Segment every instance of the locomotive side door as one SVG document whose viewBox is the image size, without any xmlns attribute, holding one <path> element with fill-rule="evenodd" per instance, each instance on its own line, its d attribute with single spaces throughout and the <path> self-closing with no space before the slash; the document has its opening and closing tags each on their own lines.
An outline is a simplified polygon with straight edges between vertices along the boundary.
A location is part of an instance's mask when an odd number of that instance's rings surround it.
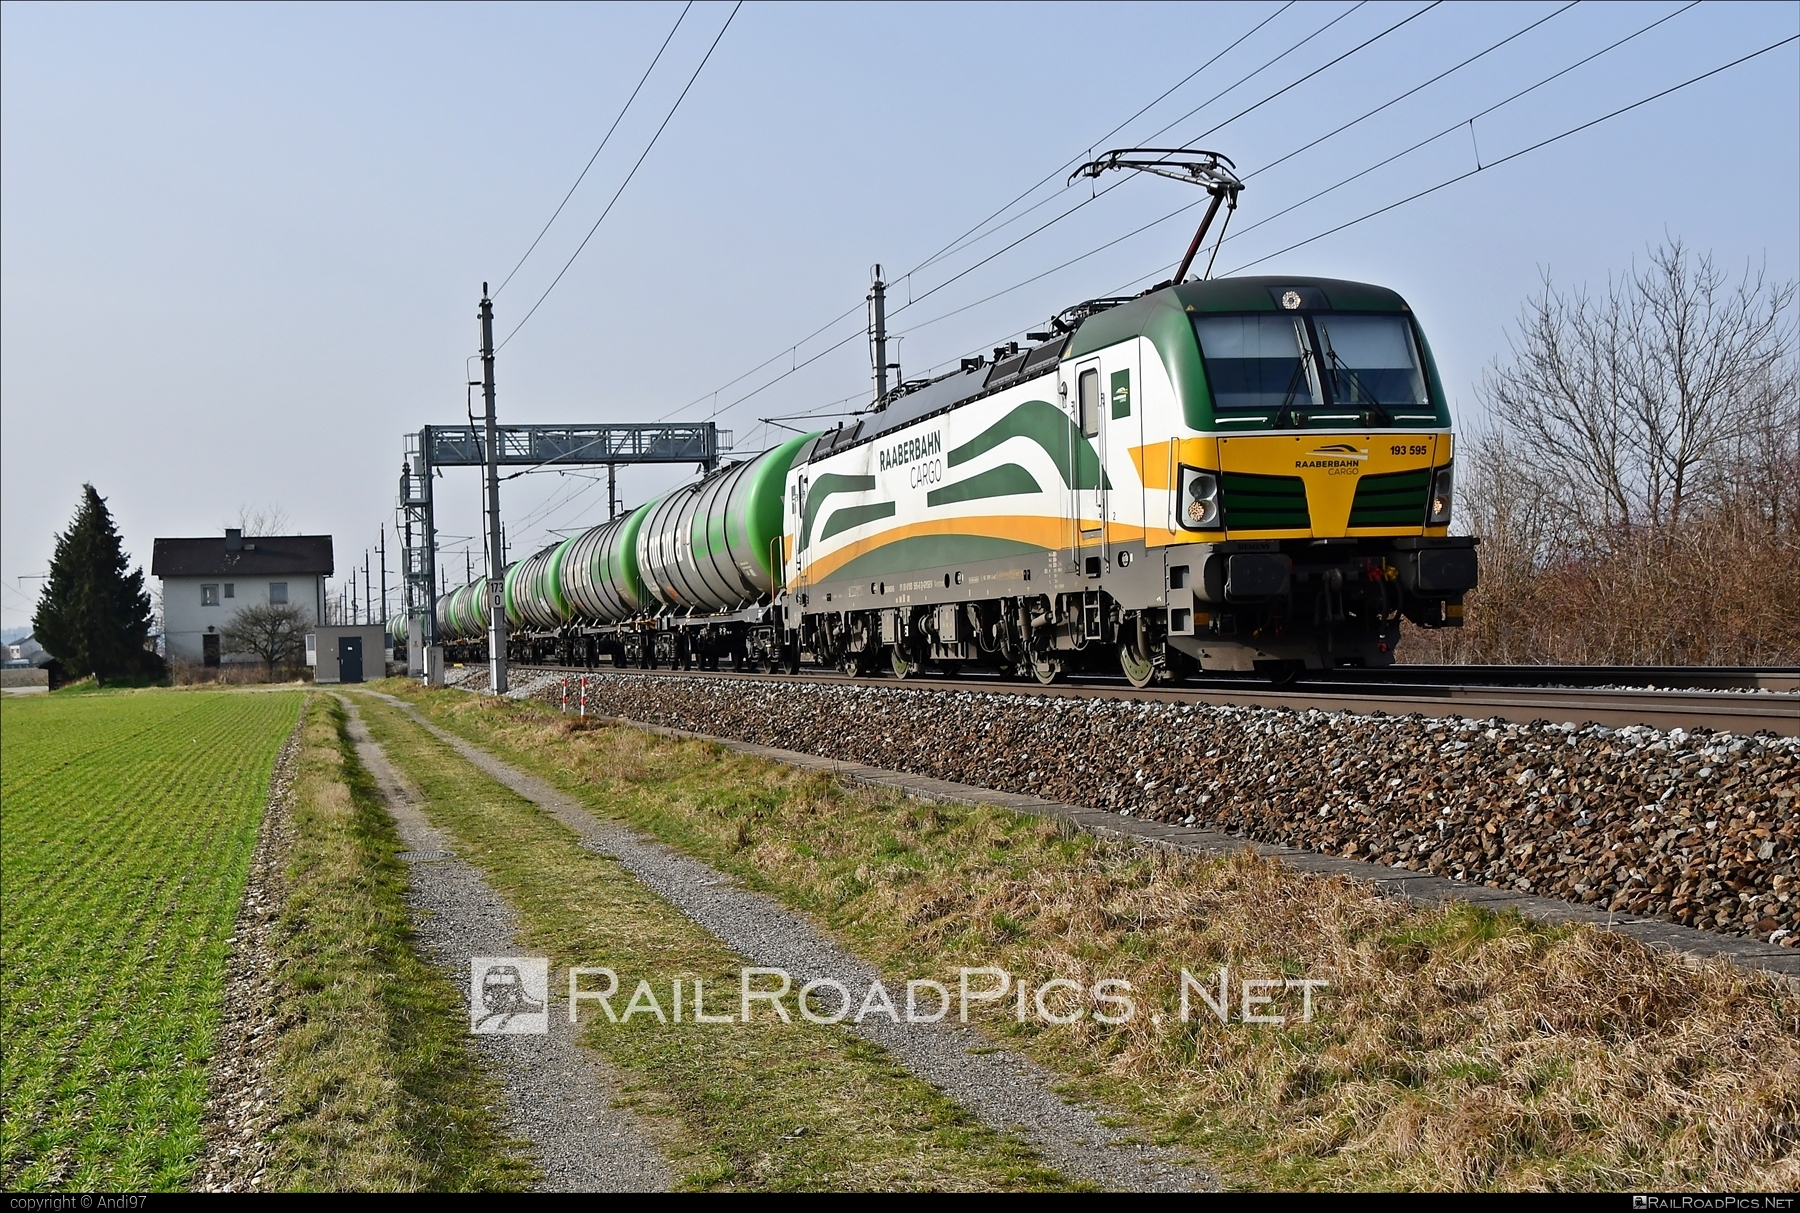
<svg viewBox="0 0 1800 1213">
<path fill-rule="evenodd" d="M 1075 372 L 1074 412 L 1069 465 L 1074 545 L 1074 565 L 1079 577 L 1098 578 L 1107 560 L 1105 521 L 1108 515 L 1106 480 L 1103 471 L 1106 465 L 1106 394 L 1103 388 L 1099 359 L 1090 359 L 1077 364 Z M 1086 457 L 1084 446 L 1091 447 L 1098 459 L 1097 469 Z"/>
<path fill-rule="evenodd" d="M 797 594 L 805 586 L 810 559 L 809 547 L 798 546 L 801 538 L 810 478 L 804 471 L 797 477 L 792 506 L 792 519 L 788 532 L 794 538 L 796 548 L 793 554 L 795 590 Z"/>
</svg>

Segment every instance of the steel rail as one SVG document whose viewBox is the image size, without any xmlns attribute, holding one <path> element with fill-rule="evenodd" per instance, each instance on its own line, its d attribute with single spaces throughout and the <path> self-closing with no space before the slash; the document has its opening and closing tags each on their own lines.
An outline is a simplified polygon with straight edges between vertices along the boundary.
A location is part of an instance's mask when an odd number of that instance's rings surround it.
<svg viewBox="0 0 1800 1213">
<path fill-rule="evenodd" d="M 795 675 L 671 668 L 576 667 L 535 664 L 517 669 L 578 676 L 583 673 L 659 677 L 672 676 L 922 689 L 937 691 L 1228 705 L 1437 718 L 1500 719 L 1518 723 L 1595 724 L 1614 728 L 1644 725 L 1665 731 L 1677 729 L 1800 736 L 1800 695 L 1684 689 L 1675 690 L 1568 686 L 1509 686 L 1474 683 L 1322 684 L 1315 682 L 1276 688 L 1267 684 L 1210 679 L 1174 687 L 1135 688 L 1110 682 L 1078 680 L 1050 686 L 974 674 L 897 680 L 887 677 L 853 678 L 825 670 Z M 1455 671 L 1460 667 L 1413 667 Z M 1492 671 L 1506 667 L 1470 667 Z"/>
</svg>

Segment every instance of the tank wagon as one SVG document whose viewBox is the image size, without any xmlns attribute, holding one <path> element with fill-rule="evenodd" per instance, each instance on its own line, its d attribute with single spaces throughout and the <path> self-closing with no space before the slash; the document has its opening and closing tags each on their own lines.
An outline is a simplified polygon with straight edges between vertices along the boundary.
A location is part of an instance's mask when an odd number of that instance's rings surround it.
<svg viewBox="0 0 1800 1213">
<path fill-rule="evenodd" d="M 787 475 L 796 453 L 814 436 L 809 433 L 748 460 L 725 466 L 703 479 L 506 567 L 504 594 L 514 660 L 590 661 L 608 657 L 620 665 L 701 664 L 711 668 L 726 660 L 740 669 L 753 660 L 770 661 L 780 645 L 775 606 L 784 549 L 781 528 Z M 485 579 L 439 598 L 440 635 L 456 657 L 475 657 L 486 651 Z"/>
<path fill-rule="evenodd" d="M 1068 671 L 1118 671 L 1136 686 L 1198 670 L 1258 671 L 1282 679 L 1300 670 L 1392 664 L 1403 617 L 1425 628 L 1461 626 L 1463 595 L 1477 584 L 1476 539 L 1450 535 L 1454 449 L 1448 407 L 1426 337 L 1406 301 L 1387 288 L 1339 280 L 1250 277 L 1187 282 L 1071 308 L 1025 349 L 1011 344 L 935 380 L 905 384 L 852 424 L 796 439 L 530 557 L 508 571 L 506 602 L 518 655 L 645 664 L 830 665 L 855 674 L 987 666 L 1051 683 Z M 478 638 L 485 632 L 483 581 L 439 600 L 441 635 Z"/>
</svg>

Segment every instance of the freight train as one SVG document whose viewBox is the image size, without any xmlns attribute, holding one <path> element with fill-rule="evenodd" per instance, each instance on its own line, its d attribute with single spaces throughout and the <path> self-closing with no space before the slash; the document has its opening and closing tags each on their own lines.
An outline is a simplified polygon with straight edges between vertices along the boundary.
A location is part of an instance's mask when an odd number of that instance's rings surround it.
<svg viewBox="0 0 1800 1213">
<path fill-rule="evenodd" d="M 1476 539 L 1450 535 L 1454 442 L 1446 398 L 1425 335 L 1405 299 L 1381 286 L 1317 278 L 1240 277 L 1188 282 L 1068 309 L 1023 349 L 1013 342 L 934 380 L 902 384 L 855 421 L 788 441 L 507 567 L 503 595 L 514 660 L 795 670 L 808 661 L 859 675 L 986 667 L 1049 684 L 1071 671 L 1116 671 L 1137 687 L 1203 670 L 1259 672 L 1282 680 L 1302 671 L 1392 664 L 1403 617 L 1424 628 L 1461 626 L 1463 595 L 1477 585 Z M 485 656 L 489 596 L 485 577 L 436 601 L 436 636 L 458 657 Z"/>
</svg>

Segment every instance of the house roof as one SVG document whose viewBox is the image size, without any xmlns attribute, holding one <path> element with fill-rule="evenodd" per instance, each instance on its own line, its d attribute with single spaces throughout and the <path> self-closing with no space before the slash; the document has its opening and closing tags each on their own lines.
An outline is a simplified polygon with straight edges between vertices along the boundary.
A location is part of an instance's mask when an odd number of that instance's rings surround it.
<svg viewBox="0 0 1800 1213">
<path fill-rule="evenodd" d="M 157 538 L 154 542 L 151 574 L 159 577 L 295 575 L 331 574 L 334 568 L 331 536 L 266 536 L 244 537 L 240 550 L 228 550 L 226 536 L 200 538 Z"/>
</svg>

